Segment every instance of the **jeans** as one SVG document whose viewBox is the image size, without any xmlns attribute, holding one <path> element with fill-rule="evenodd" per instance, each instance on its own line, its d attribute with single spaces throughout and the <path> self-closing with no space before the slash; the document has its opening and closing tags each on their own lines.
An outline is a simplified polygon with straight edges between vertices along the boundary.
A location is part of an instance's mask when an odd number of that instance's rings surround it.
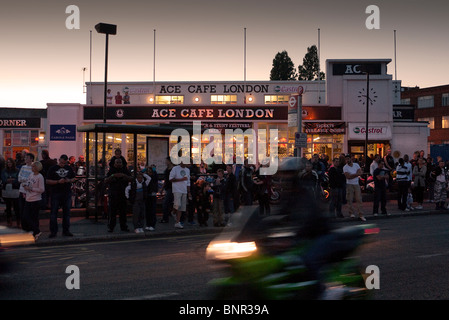
<svg viewBox="0 0 449 320">
<path fill-rule="evenodd" d="M 58 227 L 57 218 L 59 207 L 63 208 L 62 209 L 62 217 L 63 219 L 62 224 L 63 232 L 69 232 L 70 224 L 70 212 L 72 201 L 72 192 L 65 193 L 61 193 L 53 192 L 51 196 L 51 202 L 50 225 L 50 230 L 51 234 L 56 234 L 58 231 Z"/>
</svg>

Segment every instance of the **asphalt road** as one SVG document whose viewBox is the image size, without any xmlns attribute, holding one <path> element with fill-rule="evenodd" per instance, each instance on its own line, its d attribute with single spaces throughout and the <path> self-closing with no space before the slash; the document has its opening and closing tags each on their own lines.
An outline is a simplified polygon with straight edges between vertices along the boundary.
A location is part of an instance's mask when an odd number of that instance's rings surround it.
<svg viewBox="0 0 449 320">
<path fill-rule="evenodd" d="M 0 275 L 0 299 L 5 300 L 191 300 L 209 300 L 207 281 L 221 275 L 219 270 L 205 260 L 204 254 L 207 244 L 215 235 L 202 235 L 172 236 L 161 238 L 65 245 L 42 247 L 23 247 L 7 253 L 14 261 L 16 268 L 11 273 Z M 404 217 L 375 220 L 381 230 L 375 242 L 368 244 L 358 253 L 362 266 L 375 265 L 379 267 L 380 289 L 374 289 L 372 297 L 376 300 L 426 300 L 449 299 L 449 274 L 447 270 L 449 263 L 449 222 L 448 215 L 436 215 Z M 79 277 L 79 289 L 68 289 L 66 285 L 74 287 L 78 284 L 73 279 L 74 271 L 68 266 L 77 266 Z M 344 225 L 358 222 L 340 223 Z"/>
</svg>

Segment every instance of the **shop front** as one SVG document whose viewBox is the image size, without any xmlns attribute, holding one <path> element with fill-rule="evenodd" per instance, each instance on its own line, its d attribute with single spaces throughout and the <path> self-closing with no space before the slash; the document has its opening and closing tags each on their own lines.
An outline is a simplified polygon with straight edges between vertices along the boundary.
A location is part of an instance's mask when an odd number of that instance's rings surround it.
<svg viewBox="0 0 449 320">
<path fill-rule="evenodd" d="M 2 108 L 0 111 L 0 139 L 2 143 L 2 154 L 5 159 L 10 158 L 15 158 L 17 153 L 21 152 L 25 149 L 31 152 L 37 157 L 41 149 L 45 147 L 45 131 L 42 124 L 46 122 L 46 109 L 30 109 L 8 108 Z"/>
<path fill-rule="evenodd" d="M 224 142 L 226 132 L 232 132 L 236 135 L 247 132 L 248 129 L 252 129 L 255 135 L 253 140 L 245 138 L 244 145 L 244 157 L 252 159 L 258 152 L 257 146 L 261 143 L 257 134 L 261 129 L 268 133 L 273 132 L 272 130 L 277 129 L 278 157 L 284 157 L 288 155 L 288 133 L 286 121 L 287 117 L 287 106 L 278 105 L 272 106 L 216 106 L 212 105 L 206 106 L 150 106 L 146 105 L 134 106 L 113 106 L 107 107 L 107 123 L 136 124 L 167 124 L 183 126 L 192 126 L 194 121 L 201 124 L 201 141 L 195 141 L 199 138 L 192 135 L 191 145 L 194 146 L 191 151 L 192 155 L 201 154 L 205 147 L 213 141 L 213 136 L 204 133 L 220 134 Z M 137 135 L 137 154 L 139 165 L 152 165 L 148 161 L 159 161 L 147 153 L 150 149 L 149 143 L 159 143 L 166 144 L 162 141 L 167 141 L 169 151 L 179 142 L 169 140 L 167 136 L 155 135 Z M 134 147 L 133 135 L 128 134 L 116 133 L 106 135 L 106 153 L 110 155 L 115 148 L 120 148 L 126 151 L 127 160 L 133 161 Z M 84 106 L 83 115 L 84 123 L 92 123 L 99 122 L 103 116 L 103 108 L 96 106 Z M 102 137 L 100 134 L 97 153 L 100 158 L 103 151 Z M 224 148 L 218 150 L 225 160 Z M 89 158 L 94 159 L 94 149 Z M 275 139 L 267 134 L 266 139 Z M 251 140 L 256 148 L 254 150 Z M 233 141 L 237 142 L 235 136 Z"/>
<path fill-rule="evenodd" d="M 378 154 L 383 157 L 391 147 L 391 141 L 393 137 L 392 132 L 392 123 L 369 123 L 368 130 L 368 134 L 367 153 L 368 157 Z M 357 158 L 364 157 L 365 153 L 366 129 L 366 124 L 360 123 L 348 123 L 348 151 Z"/>
</svg>

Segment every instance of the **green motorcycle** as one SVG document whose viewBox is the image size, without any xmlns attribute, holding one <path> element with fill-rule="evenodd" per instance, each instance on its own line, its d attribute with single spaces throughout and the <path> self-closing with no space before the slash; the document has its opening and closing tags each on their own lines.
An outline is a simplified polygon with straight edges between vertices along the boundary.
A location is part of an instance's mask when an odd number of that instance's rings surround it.
<svg viewBox="0 0 449 320">
<path fill-rule="evenodd" d="M 225 265 L 228 273 L 227 277 L 212 280 L 210 284 L 213 299 L 222 300 L 280 300 L 303 299 L 309 300 L 320 299 L 332 300 L 349 299 L 366 299 L 370 291 L 366 288 L 363 270 L 360 269 L 358 260 L 352 256 L 363 243 L 379 232 L 378 228 L 372 224 L 355 225 L 336 229 L 318 239 L 308 240 L 298 239 L 293 227 L 288 223 L 288 217 L 281 215 L 275 215 L 259 218 L 257 208 L 236 214 L 238 222 L 236 227 L 221 234 L 208 245 L 206 252 L 207 259 Z M 314 267 L 308 260 L 314 261 L 307 257 L 316 257 L 315 261 L 320 261 L 319 276 Z M 253 228 L 256 224 L 264 226 L 260 228 Z"/>
</svg>

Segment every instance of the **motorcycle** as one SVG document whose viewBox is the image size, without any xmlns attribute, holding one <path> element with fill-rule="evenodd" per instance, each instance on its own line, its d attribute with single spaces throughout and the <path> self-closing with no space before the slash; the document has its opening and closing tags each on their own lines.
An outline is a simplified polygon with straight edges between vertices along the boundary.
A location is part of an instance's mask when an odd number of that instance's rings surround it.
<svg viewBox="0 0 449 320">
<path fill-rule="evenodd" d="M 304 256 L 314 246 L 314 240 L 299 240 L 291 224 L 285 215 L 277 214 L 258 219 L 258 210 L 245 207 L 246 211 L 241 211 L 234 213 L 234 227 L 230 230 L 223 233 L 210 242 L 206 250 L 206 258 L 210 261 L 223 264 L 226 268 L 227 277 L 215 279 L 209 283 L 213 299 L 222 300 L 256 299 L 277 300 L 302 299 L 360 299 L 367 298 L 368 294 L 358 260 L 351 255 L 372 235 L 377 234 L 379 230 L 375 225 L 368 224 L 351 226 L 333 230 L 330 235 L 333 242 L 329 247 L 333 248 L 329 255 L 325 266 L 321 271 L 320 281 L 305 263 Z M 261 228 L 253 228 L 260 223 Z M 252 232 L 256 229 L 264 232 Z"/>
</svg>

